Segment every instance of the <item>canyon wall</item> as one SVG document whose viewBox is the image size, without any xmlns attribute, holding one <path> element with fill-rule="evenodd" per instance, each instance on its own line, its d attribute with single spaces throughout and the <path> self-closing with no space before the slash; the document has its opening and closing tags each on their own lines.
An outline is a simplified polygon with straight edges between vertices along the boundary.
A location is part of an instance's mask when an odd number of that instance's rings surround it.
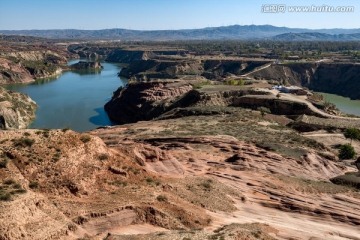
<svg viewBox="0 0 360 240">
<path fill-rule="evenodd" d="M 256 79 L 277 80 L 279 83 L 303 86 L 315 91 L 330 93 L 352 98 L 353 99 L 360 99 L 360 65 L 348 63 L 347 64 L 333 63 L 296 63 L 292 64 L 272 65 L 269 67 L 250 74 L 250 76 Z"/>
</svg>

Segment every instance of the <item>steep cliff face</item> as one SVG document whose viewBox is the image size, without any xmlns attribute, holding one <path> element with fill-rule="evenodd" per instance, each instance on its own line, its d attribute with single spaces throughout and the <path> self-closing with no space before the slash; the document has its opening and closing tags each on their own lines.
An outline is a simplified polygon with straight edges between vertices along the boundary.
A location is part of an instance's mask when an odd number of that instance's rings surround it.
<svg viewBox="0 0 360 240">
<path fill-rule="evenodd" d="M 138 60 L 130 63 L 128 67 L 123 68 L 119 74 L 121 76 L 138 80 L 145 80 L 157 78 L 167 79 L 172 78 L 170 79 L 178 78 L 185 75 L 200 76 L 203 71 L 203 67 L 201 61 L 191 60 L 178 61 L 164 60 Z"/>
<path fill-rule="evenodd" d="M 60 74 L 62 70 L 61 66 L 66 64 L 66 57 L 52 51 L 44 50 L 46 51 L 20 51 L 8 52 L 0 53 L 0 84 L 18 83 L 22 83 L 34 81 L 34 79 L 41 78 L 51 77 Z"/>
<path fill-rule="evenodd" d="M 272 80 L 277 81 L 282 84 L 300 85 L 307 86 L 311 81 L 316 70 L 318 66 L 316 63 L 295 63 L 297 64 L 277 65 L 271 65 L 270 67 L 262 69 L 253 73 L 250 73 L 249 76 L 257 79 L 261 79 Z"/>
<path fill-rule="evenodd" d="M 104 58 L 112 51 L 113 51 L 113 48 L 104 47 L 95 45 L 91 46 L 72 44 L 67 47 L 68 52 L 78 55 L 81 58 L 95 59 Z"/>
<path fill-rule="evenodd" d="M 360 65 L 358 64 L 321 63 L 297 63 L 295 64 L 273 65 L 269 67 L 250 74 L 250 76 L 258 79 L 275 80 L 283 84 L 301 85 L 307 87 L 312 90 L 336 94 L 355 99 L 360 99 Z"/>
<path fill-rule="evenodd" d="M 308 87 L 313 90 L 341 95 L 353 99 L 360 99 L 360 64 L 320 64 L 313 76 L 313 78 Z"/>
<path fill-rule="evenodd" d="M 150 52 L 146 51 L 140 51 L 142 50 L 137 51 L 135 50 L 133 51 L 118 49 L 111 51 L 108 55 L 105 60 L 110 62 L 129 63 L 130 63 L 137 60 L 147 60 L 154 55 Z"/>
<path fill-rule="evenodd" d="M 167 111 L 176 100 L 183 95 L 193 89 L 190 84 L 179 82 L 150 82 L 148 83 L 144 82 L 142 83 L 134 83 L 130 84 L 123 89 L 118 89 L 114 94 L 113 98 L 105 105 L 105 109 L 111 119 L 119 123 L 129 123 L 144 120 L 149 120 L 158 116 Z"/>
<path fill-rule="evenodd" d="M 167 60 L 139 60 L 131 62 L 129 66 L 123 68 L 119 75 L 129 78 L 133 78 L 139 80 L 145 80 L 153 78 L 178 78 L 185 75 L 188 76 L 201 76 L 215 80 L 222 79 L 230 75 L 241 75 L 250 72 L 255 69 L 269 63 L 269 61 L 251 61 L 229 60 L 196 60 L 188 59 L 186 60 L 179 60 L 175 61 Z"/>
<path fill-rule="evenodd" d="M 0 86 L 0 129 L 13 129 L 26 128 L 31 122 L 35 117 L 36 104 L 31 98 L 24 94 L 15 92 L 8 91 Z"/>
<path fill-rule="evenodd" d="M 39 50 L 35 51 L 15 51 L 11 52 L 1 53 L 0 56 L 5 57 L 9 57 L 13 59 L 16 59 L 20 61 L 43 61 L 45 60 L 52 63 L 63 64 L 61 63 L 66 63 L 66 57 L 63 56 L 53 51 L 47 50 Z"/>
<path fill-rule="evenodd" d="M 143 60 L 147 60 L 152 59 L 157 57 L 173 55 L 184 55 L 188 53 L 188 51 L 184 50 L 174 50 L 170 49 L 158 50 L 142 50 L 120 49 L 116 49 L 111 51 L 110 51 L 105 60 L 110 62 L 127 63 L 131 63 L 134 61 Z"/>
<path fill-rule="evenodd" d="M 203 61 L 203 67 L 204 71 L 202 75 L 209 79 L 220 79 L 225 77 L 231 74 L 236 75 L 241 75 L 249 72 L 256 68 L 266 64 L 270 62 L 268 61 L 249 61 L 229 60 L 207 60 Z"/>
<path fill-rule="evenodd" d="M 19 83 L 25 83 L 34 81 L 34 80 L 30 73 L 20 64 L 4 58 L 0 58 L 0 84 Z"/>
<path fill-rule="evenodd" d="M 74 70 L 98 70 L 103 68 L 100 62 L 79 61 L 79 62 L 74 64 L 69 67 Z"/>
</svg>

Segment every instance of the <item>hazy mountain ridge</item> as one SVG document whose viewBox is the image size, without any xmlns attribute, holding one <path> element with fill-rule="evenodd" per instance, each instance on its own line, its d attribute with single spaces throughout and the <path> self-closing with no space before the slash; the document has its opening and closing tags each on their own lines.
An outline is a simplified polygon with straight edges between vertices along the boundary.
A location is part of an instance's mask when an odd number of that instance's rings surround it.
<svg viewBox="0 0 360 240">
<path fill-rule="evenodd" d="M 197 29 L 167 30 L 139 30 L 117 29 L 88 30 L 66 29 L 40 30 L 0 30 L 0 34 L 13 35 L 19 35 L 52 38 L 77 39 L 93 39 L 116 40 L 219 40 L 223 39 L 236 40 L 261 39 L 290 40 L 339 40 L 343 41 L 360 39 L 360 29 L 322 29 L 314 30 L 299 28 L 278 27 L 270 25 L 231 25 L 233 26 L 212 27 Z M 293 34 L 300 34 L 295 36 Z"/>
<path fill-rule="evenodd" d="M 331 34 L 316 32 L 306 32 L 302 33 L 286 33 L 278 35 L 272 38 L 273 40 L 290 41 L 353 41 L 360 40 L 360 33 L 346 34 Z"/>
</svg>

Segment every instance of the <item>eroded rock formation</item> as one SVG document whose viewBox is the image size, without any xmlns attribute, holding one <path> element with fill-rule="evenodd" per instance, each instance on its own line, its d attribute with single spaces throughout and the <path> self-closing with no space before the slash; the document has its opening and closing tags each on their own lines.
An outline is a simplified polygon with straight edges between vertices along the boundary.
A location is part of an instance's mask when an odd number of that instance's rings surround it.
<svg viewBox="0 0 360 240">
<path fill-rule="evenodd" d="M 126 123 L 152 119 L 160 115 L 170 109 L 175 102 L 186 93 L 193 89 L 189 83 L 183 82 L 166 81 L 168 82 L 154 82 L 132 83 L 125 87 L 117 90 L 114 94 L 113 98 L 105 105 L 105 109 L 110 117 L 112 119 L 120 123 Z"/>
<path fill-rule="evenodd" d="M 69 67 L 74 70 L 98 70 L 103 68 L 101 64 L 99 62 L 85 61 L 79 61 L 79 62 L 74 64 Z"/>
<path fill-rule="evenodd" d="M 0 129 L 14 129 L 25 128 L 35 119 L 36 104 L 31 98 L 24 94 L 15 92 L 9 91 L 1 87 L 0 88 Z"/>
</svg>

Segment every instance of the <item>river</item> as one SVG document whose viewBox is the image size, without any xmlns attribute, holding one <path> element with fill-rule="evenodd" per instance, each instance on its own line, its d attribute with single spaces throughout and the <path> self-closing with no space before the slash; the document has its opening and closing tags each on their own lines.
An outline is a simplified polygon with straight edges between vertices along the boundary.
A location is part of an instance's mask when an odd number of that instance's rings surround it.
<svg viewBox="0 0 360 240">
<path fill-rule="evenodd" d="M 343 97 L 338 95 L 325 93 L 320 93 L 324 96 L 325 100 L 336 105 L 339 110 L 345 113 L 352 114 L 358 116 L 360 116 L 360 100 L 352 100 L 349 98 Z"/>
<path fill-rule="evenodd" d="M 22 84 L 7 86 L 8 89 L 28 94 L 38 105 L 36 114 L 36 118 L 29 128 L 69 128 L 81 132 L 91 130 L 100 126 L 113 125 L 106 113 L 104 109 L 104 104 L 111 98 L 112 94 L 117 88 L 126 84 L 128 80 L 117 77 L 117 73 L 122 69 L 119 65 L 111 63 L 101 62 L 104 68 L 100 71 L 96 72 L 92 71 L 66 71 L 56 78 L 39 80 L 31 84 L 26 85 Z M 72 60 L 69 64 L 75 63 L 80 60 Z"/>
</svg>

